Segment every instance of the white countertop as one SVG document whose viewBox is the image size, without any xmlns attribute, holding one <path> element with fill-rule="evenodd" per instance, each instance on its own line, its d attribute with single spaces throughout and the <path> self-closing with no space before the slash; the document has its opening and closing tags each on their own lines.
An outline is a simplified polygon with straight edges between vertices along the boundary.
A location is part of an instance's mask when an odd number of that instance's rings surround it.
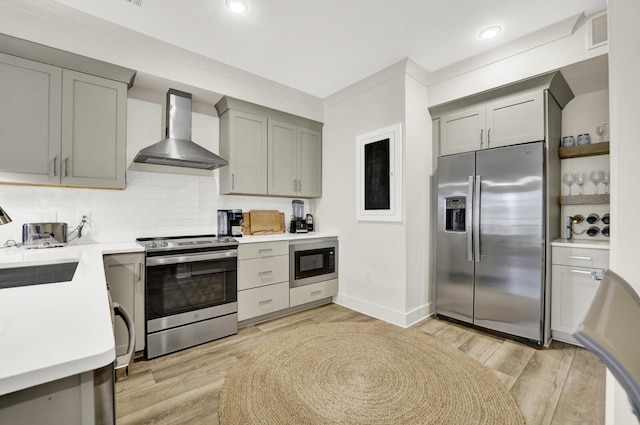
<svg viewBox="0 0 640 425">
<path fill-rule="evenodd" d="M 576 248 L 602 249 L 609 250 L 610 245 L 608 240 L 596 240 L 574 239 L 569 240 L 565 239 L 557 239 L 551 242 L 551 246 L 571 247 Z"/>
<path fill-rule="evenodd" d="M 246 243 L 266 242 L 281 241 L 292 241 L 323 238 L 336 238 L 339 236 L 335 233 L 317 232 L 310 232 L 306 233 L 287 233 L 279 234 L 257 235 L 248 235 L 234 238 L 241 244 Z"/>
<path fill-rule="evenodd" d="M 102 367 L 115 360 L 115 345 L 102 258 L 102 254 L 132 252 L 143 252 L 143 248 L 135 242 L 93 244 L 44 249 L 7 248 L 0 249 L 0 268 L 73 260 L 80 261 L 72 281 L 65 282 L 0 289 L 0 395 Z"/>
</svg>

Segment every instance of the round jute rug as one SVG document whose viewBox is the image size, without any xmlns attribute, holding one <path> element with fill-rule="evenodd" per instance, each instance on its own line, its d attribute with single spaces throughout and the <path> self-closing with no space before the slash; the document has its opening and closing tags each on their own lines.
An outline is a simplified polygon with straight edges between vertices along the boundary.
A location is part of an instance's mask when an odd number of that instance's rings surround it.
<svg viewBox="0 0 640 425">
<path fill-rule="evenodd" d="M 490 370 L 463 353 L 417 330 L 399 328 L 385 323 L 364 323 L 345 322 L 310 325 L 293 330 L 261 344 L 234 366 L 227 376 L 221 392 L 219 411 L 221 425 L 280 424 L 312 425 L 333 424 L 373 425 L 378 424 L 524 425 L 524 419 L 512 397 Z"/>
</svg>

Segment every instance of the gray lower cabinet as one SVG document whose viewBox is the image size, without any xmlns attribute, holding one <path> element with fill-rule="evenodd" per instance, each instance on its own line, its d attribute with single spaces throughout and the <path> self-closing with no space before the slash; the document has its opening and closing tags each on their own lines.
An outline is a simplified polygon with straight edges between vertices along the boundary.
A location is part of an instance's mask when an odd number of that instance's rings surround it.
<svg viewBox="0 0 640 425">
<path fill-rule="evenodd" d="M 220 168 L 220 193 L 225 194 L 238 194 L 313 198 L 322 196 L 322 123 L 317 122 L 225 96 L 216 106 L 220 117 L 220 154 L 229 161 L 229 166 Z"/>
<path fill-rule="evenodd" d="M 276 242 L 262 242 L 246 244 L 241 244 L 238 248 L 238 320 L 243 321 L 289 308 L 289 241 L 278 241 Z"/>
<path fill-rule="evenodd" d="M 3 148 L 3 154 L 0 159 L 0 182 L 124 189 L 126 166 L 126 108 L 127 84 L 5 54 L 0 53 L 0 90 L 3 94 L 3 108 L 0 114 L 0 143 Z"/>
<path fill-rule="evenodd" d="M 135 352 L 143 351 L 145 347 L 145 299 L 144 288 L 145 280 L 144 253 L 128 253 L 126 254 L 111 254 L 103 256 L 105 275 L 113 302 L 120 304 L 133 318 L 136 337 Z M 127 353 L 128 333 L 123 321 L 116 317 L 115 329 L 116 341 L 116 354 L 121 355 Z"/>
<path fill-rule="evenodd" d="M 592 279 L 592 272 L 601 275 L 609 266 L 609 249 L 580 248 L 552 246 L 552 288 L 551 311 L 551 327 L 553 339 L 580 345 L 572 335 L 585 316 L 594 298 L 600 282 Z"/>
</svg>

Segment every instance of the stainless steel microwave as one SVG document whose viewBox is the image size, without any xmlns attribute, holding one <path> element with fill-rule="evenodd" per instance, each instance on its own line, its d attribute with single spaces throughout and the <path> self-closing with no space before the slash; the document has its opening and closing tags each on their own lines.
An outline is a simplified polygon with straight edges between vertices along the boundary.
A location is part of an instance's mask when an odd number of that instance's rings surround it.
<svg viewBox="0 0 640 425">
<path fill-rule="evenodd" d="M 338 240 L 333 240 L 314 241 L 294 243 L 290 245 L 290 287 L 296 287 L 338 278 Z"/>
</svg>

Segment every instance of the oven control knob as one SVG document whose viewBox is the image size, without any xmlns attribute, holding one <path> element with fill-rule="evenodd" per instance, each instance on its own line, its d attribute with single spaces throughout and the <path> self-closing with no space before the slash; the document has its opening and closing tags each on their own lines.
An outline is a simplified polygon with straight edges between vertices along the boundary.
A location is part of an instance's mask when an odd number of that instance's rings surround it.
<svg viewBox="0 0 640 425">
<path fill-rule="evenodd" d="M 167 241 L 163 241 L 160 245 L 162 247 L 167 247 L 168 245 Z"/>
<path fill-rule="evenodd" d="M 148 244 L 148 248 L 156 248 L 157 246 L 155 242 L 152 242 Z"/>
</svg>

